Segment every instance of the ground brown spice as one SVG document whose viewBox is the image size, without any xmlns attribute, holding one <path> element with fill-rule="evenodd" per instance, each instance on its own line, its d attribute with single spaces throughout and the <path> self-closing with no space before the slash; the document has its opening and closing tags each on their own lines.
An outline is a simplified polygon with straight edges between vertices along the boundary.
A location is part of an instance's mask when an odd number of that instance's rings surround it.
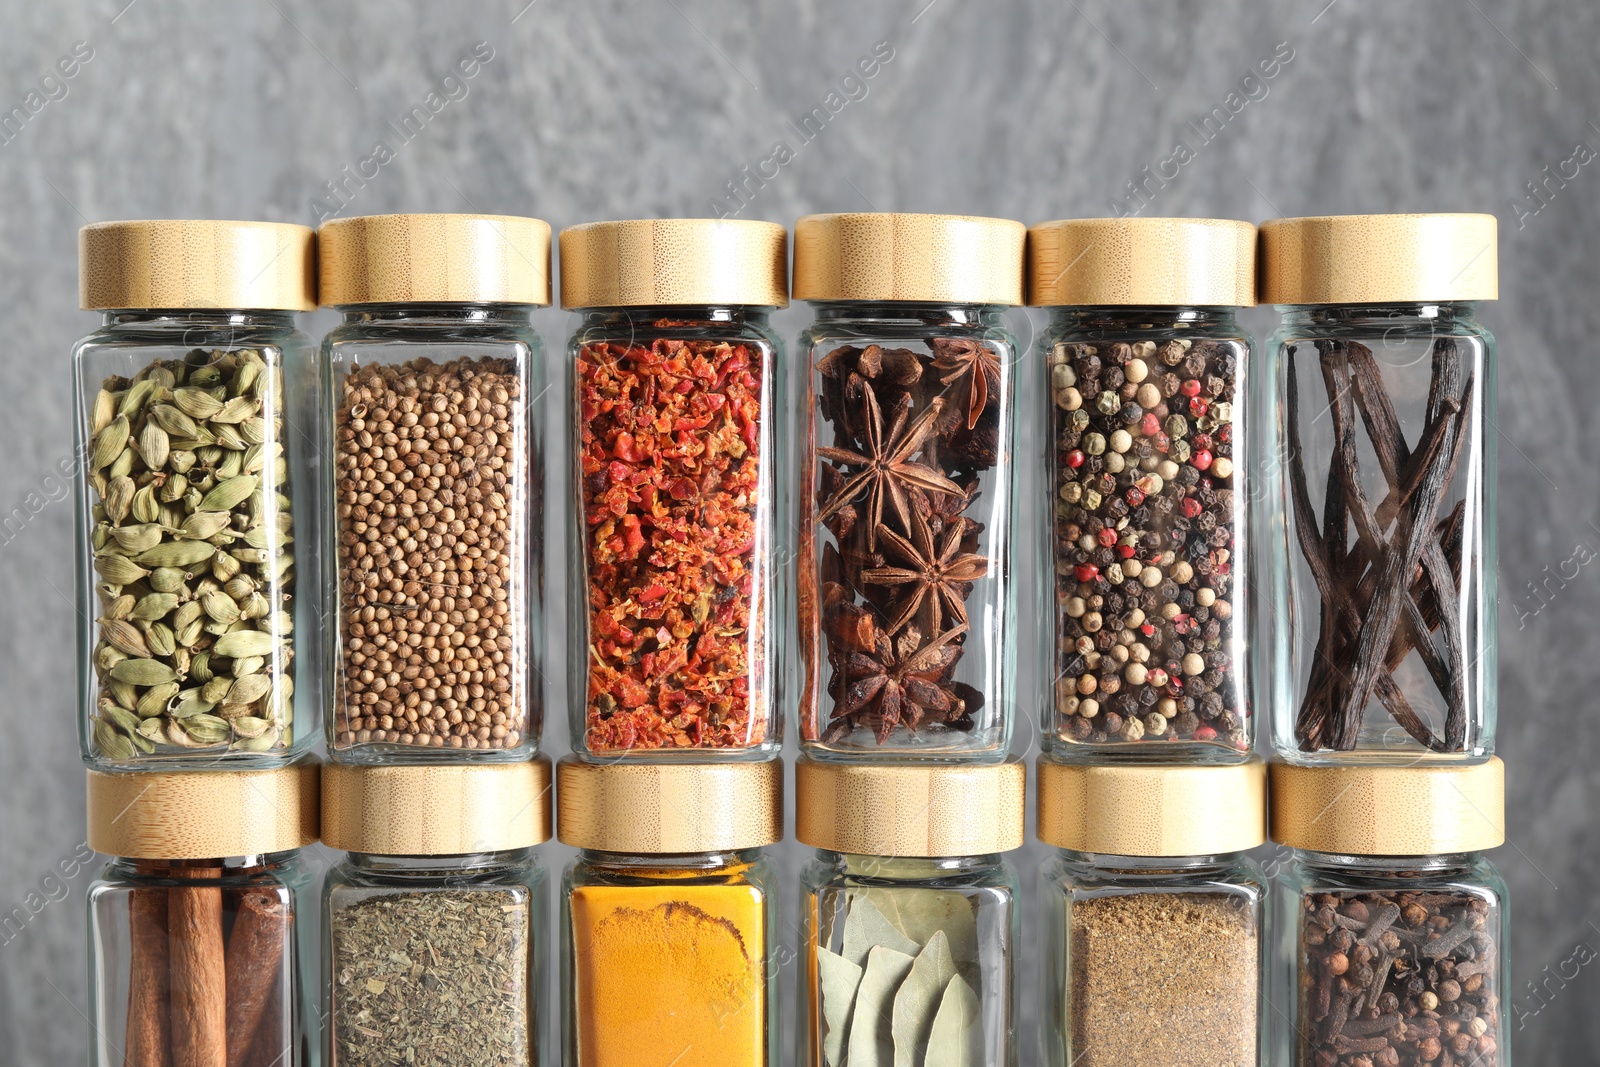
<svg viewBox="0 0 1600 1067">
<path fill-rule="evenodd" d="M 1260 931 L 1252 909 L 1236 895 L 1210 893 L 1138 893 L 1090 899 L 1069 903 L 1070 971 L 1065 1005 L 1070 1031 L 1069 1061 L 1077 1067 L 1253 1067 L 1257 1063 Z"/>
</svg>

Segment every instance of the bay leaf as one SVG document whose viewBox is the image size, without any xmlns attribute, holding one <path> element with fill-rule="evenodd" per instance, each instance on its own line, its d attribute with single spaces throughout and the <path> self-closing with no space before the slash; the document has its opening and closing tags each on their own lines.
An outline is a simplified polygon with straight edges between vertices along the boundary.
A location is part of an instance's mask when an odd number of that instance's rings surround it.
<svg viewBox="0 0 1600 1067">
<path fill-rule="evenodd" d="M 860 891 L 852 891 L 848 898 L 843 941 L 843 956 L 858 966 L 865 966 L 869 950 L 875 946 L 883 946 L 913 958 L 920 950 L 922 944 L 906 937 L 886 919 L 877 906 Z"/>
<path fill-rule="evenodd" d="M 822 1016 L 825 1025 L 824 1044 L 825 1067 L 841 1067 L 850 1018 L 864 969 L 826 948 L 818 948 L 818 974 Z"/>
<path fill-rule="evenodd" d="M 976 911 L 972 898 L 958 891 L 921 888 L 875 888 L 856 890 L 857 896 L 871 901 L 884 918 L 906 938 L 919 945 L 926 945 L 936 931 L 943 931 L 949 939 L 951 955 L 964 972 L 978 963 L 978 940 Z"/>
<path fill-rule="evenodd" d="M 982 1057 L 981 1004 L 972 989 L 960 976 L 951 979 L 945 990 L 931 1028 L 923 1067 L 981 1067 Z"/>
<path fill-rule="evenodd" d="M 894 1048 L 894 1067 L 920 1067 L 929 1046 L 929 1033 L 946 987 L 957 974 L 946 934 L 941 930 L 935 933 L 915 959 L 912 967 L 896 994 L 893 1008 L 892 1033 Z"/>
<path fill-rule="evenodd" d="M 914 956 L 880 945 L 873 945 L 867 953 L 865 969 L 858 989 L 849 1027 L 847 1061 L 849 1067 L 891 1067 L 895 1059 L 891 1028 L 893 1000 L 897 989 L 913 965 Z"/>
</svg>

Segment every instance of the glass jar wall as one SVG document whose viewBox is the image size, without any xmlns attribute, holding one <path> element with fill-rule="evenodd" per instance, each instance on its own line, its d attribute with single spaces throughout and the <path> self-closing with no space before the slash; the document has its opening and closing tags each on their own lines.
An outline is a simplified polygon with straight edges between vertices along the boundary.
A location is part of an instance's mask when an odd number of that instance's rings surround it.
<svg viewBox="0 0 1600 1067">
<path fill-rule="evenodd" d="M 176 1064 L 281 1064 L 285 1067 L 310 1067 L 318 1063 L 318 1022 L 314 994 L 315 928 L 312 874 L 297 850 L 315 840 L 316 765 L 301 763 L 275 771 L 121 775 L 89 772 L 89 847 L 113 856 L 88 891 L 90 1064 L 94 1067 Z"/>
<path fill-rule="evenodd" d="M 1067 765 L 1040 758 L 1040 838 L 1060 851 L 1041 868 L 1039 900 L 1043 918 L 1044 1062 L 1056 1067 L 1252 1067 L 1269 1062 L 1267 884 L 1260 867 L 1244 853 L 1265 840 L 1265 775 L 1261 761 L 1225 766 Z M 1207 805 L 1225 815 L 1215 820 L 1196 816 Z"/>
<path fill-rule="evenodd" d="M 775 559 L 782 444 L 782 349 L 767 320 L 768 309 L 787 304 L 786 230 L 775 224 L 724 220 L 657 220 L 590 224 L 561 232 L 562 303 L 583 313 L 569 347 L 573 397 L 570 654 L 573 746 L 582 753 L 606 757 L 764 758 L 781 746 L 779 678 L 783 592 Z"/>
<path fill-rule="evenodd" d="M 1327 1067 L 1361 1058 L 1390 1067 L 1505 1067 L 1510 1061 L 1509 913 L 1506 887 L 1496 867 L 1479 852 L 1503 842 L 1503 767 L 1495 760 L 1470 767 L 1338 769 L 1274 767 L 1274 838 L 1296 849 L 1279 878 L 1276 924 L 1289 970 L 1283 977 L 1281 1061 L 1297 1067 Z M 1407 805 L 1407 814 L 1396 815 L 1395 804 Z"/>
<path fill-rule="evenodd" d="M 412 758 L 525 759 L 537 749 L 542 722 L 543 540 L 543 352 L 528 319 L 532 308 L 549 303 L 549 226 L 538 219 L 472 215 L 390 215 L 330 221 L 319 232 L 322 303 L 341 309 L 345 320 L 323 340 L 324 426 L 332 445 L 329 598 L 335 610 L 332 707 L 327 729 L 330 754 L 338 761 L 380 762 Z"/>
<path fill-rule="evenodd" d="M 798 597 L 802 687 L 799 698 L 801 743 L 816 758 L 930 756 L 1003 760 L 1013 721 L 1016 605 L 1010 590 L 1015 471 L 1014 457 L 1016 340 L 1000 320 L 1003 307 L 1021 303 L 1024 228 L 1013 221 L 939 215 L 847 214 L 804 217 L 796 225 L 795 296 L 815 303 L 816 319 L 799 339 L 808 370 L 800 431 Z"/>
<path fill-rule="evenodd" d="M 80 731 L 84 760 L 100 768 L 268 765 L 289 760 L 314 742 L 319 724 L 319 655 L 304 636 L 316 632 L 317 553 L 305 550 L 317 527 L 313 463 L 315 377 L 308 339 L 295 328 L 293 312 L 314 308 L 311 230 L 281 224 L 187 221 L 103 223 L 80 233 L 81 306 L 104 311 L 103 325 L 78 343 L 72 357 L 78 446 L 77 508 Z"/>
<path fill-rule="evenodd" d="M 1283 458 L 1263 470 L 1276 517 L 1263 526 L 1263 546 L 1271 557 L 1267 689 L 1274 707 L 1273 746 L 1289 760 L 1483 760 L 1493 753 L 1495 716 L 1494 464 L 1495 344 L 1474 318 L 1475 302 L 1497 296 L 1495 219 L 1487 215 L 1363 216 L 1280 220 L 1263 225 L 1264 299 L 1288 306 L 1272 341 L 1259 404 L 1277 417 L 1260 428 L 1262 454 Z"/>
<path fill-rule="evenodd" d="M 450 762 L 377 766 L 328 764 L 323 777 L 323 842 L 348 853 L 327 877 L 323 892 L 323 1008 L 328 1062 L 348 1067 L 384 1067 L 400 1063 L 467 1063 L 506 1067 L 527 1067 L 556 1062 L 546 1041 L 550 1026 L 545 965 L 548 895 L 545 870 L 532 849 L 550 837 L 550 763 L 543 758 L 521 763 Z"/>
<path fill-rule="evenodd" d="M 1014 1028 L 1021 981 L 1015 957 L 1022 930 L 1016 876 L 1002 854 L 1022 844 L 1026 770 L 1019 761 L 984 765 L 826 763 L 803 757 L 797 768 L 797 837 L 818 850 L 802 872 L 802 1020 L 798 1062 L 830 1067 L 848 1063 L 938 1062 L 965 1067 L 1017 1064 L 1020 1040 Z M 871 803 L 865 811 L 851 801 Z"/>
<path fill-rule="evenodd" d="M 1254 305 L 1254 226 L 1228 220 L 1127 218 L 1052 222 L 1031 229 L 1031 302 L 1051 307 L 1051 319 L 1037 347 L 1048 377 L 1048 488 L 1053 514 L 1044 572 L 1050 576 L 1052 680 L 1043 732 L 1044 748 L 1063 759 L 1141 758 L 1236 762 L 1249 756 L 1255 732 L 1247 673 L 1248 587 L 1246 404 L 1252 342 L 1235 318 L 1235 308 Z"/>
<path fill-rule="evenodd" d="M 778 761 L 708 764 L 585 763 L 571 757 L 559 764 L 559 839 L 582 850 L 566 872 L 560 891 L 564 1062 L 585 1067 L 625 1067 L 644 1062 L 716 1063 L 732 1067 L 763 1067 L 780 1064 L 777 983 L 779 933 L 774 869 L 761 849 L 781 838 L 782 765 Z"/>
</svg>

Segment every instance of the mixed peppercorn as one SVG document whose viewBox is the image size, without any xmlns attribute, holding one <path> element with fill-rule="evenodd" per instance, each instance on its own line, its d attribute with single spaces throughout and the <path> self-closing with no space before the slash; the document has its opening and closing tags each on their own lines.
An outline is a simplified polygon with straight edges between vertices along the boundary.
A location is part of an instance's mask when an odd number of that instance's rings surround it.
<svg viewBox="0 0 1600 1067">
<path fill-rule="evenodd" d="M 582 345 L 576 363 L 580 432 L 581 495 L 587 570 L 589 659 L 585 739 L 590 751 L 682 747 L 731 748 L 761 745 L 769 734 L 768 709 L 762 706 L 763 586 L 754 558 L 762 499 L 763 352 L 752 345 L 720 341 L 658 339 L 648 344 L 597 342 Z"/>
<path fill-rule="evenodd" d="M 1065 743 L 1115 743 L 1161 740 L 1191 740 L 1248 750 L 1247 707 L 1232 661 L 1237 508 L 1233 487 L 1234 396 L 1245 345 L 1232 340 L 1172 339 L 1055 344 L 1050 367 L 1054 417 L 1055 556 L 1057 617 L 1056 737 Z"/>
</svg>

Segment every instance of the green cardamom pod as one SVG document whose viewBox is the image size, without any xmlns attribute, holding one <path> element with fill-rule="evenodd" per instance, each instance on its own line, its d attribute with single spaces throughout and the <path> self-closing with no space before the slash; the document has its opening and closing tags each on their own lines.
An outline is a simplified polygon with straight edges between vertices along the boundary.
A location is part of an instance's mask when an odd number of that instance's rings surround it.
<svg viewBox="0 0 1600 1067">
<path fill-rule="evenodd" d="M 243 470 L 243 455 L 242 450 L 232 448 L 233 442 L 226 441 L 219 434 L 219 445 L 231 449 L 217 469 L 216 476 L 219 482 L 238 476 Z"/>
<path fill-rule="evenodd" d="M 226 552 L 219 552 L 212 558 L 211 565 L 212 574 L 217 580 L 226 582 L 238 574 L 242 566 L 239 561 Z"/>
<path fill-rule="evenodd" d="M 227 528 L 231 520 L 231 513 L 226 511 L 197 511 L 187 517 L 181 528 L 182 537 L 195 540 L 208 540 Z"/>
<path fill-rule="evenodd" d="M 213 621 L 230 624 L 238 621 L 241 615 L 240 606 L 223 591 L 213 591 L 205 594 L 201 599 L 200 603 L 206 613 Z"/>
<path fill-rule="evenodd" d="M 150 686 L 161 685 L 175 680 L 176 675 L 172 668 L 154 659 L 147 658 L 123 659 L 114 665 L 109 672 L 112 678 L 141 686 Z"/>
<path fill-rule="evenodd" d="M 148 484 L 139 488 L 133 495 L 130 510 L 132 517 L 137 521 L 143 523 L 158 522 L 161 516 L 161 511 L 153 484 Z"/>
<path fill-rule="evenodd" d="M 177 407 L 167 404 L 162 404 L 151 408 L 150 415 L 166 432 L 176 438 L 194 438 L 200 436 L 200 429 L 193 419 Z"/>
<path fill-rule="evenodd" d="M 95 436 L 91 456 L 91 469 L 98 470 L 110 467 L 124 451 L 130 436 L 130 425 L 127 416 L 119 415 Z"/>
<path fill-rule="evenodd" d="M 197 619 L 188 624 L 175 630 L 176 640 L 181 650 L 192 648 L 204 634 L 204 625 L 201 620 Z"/>
<path fill-rule="evenodd" d="M 183 729 L 191 739 L 204 745 L 214 745 L 226 742 L 230 737 L 233 730 L 227 721 L 216 716 L 207 714 L 200 714 L 179 721 Z"/>
<path fill-rule="evenodd" d="M 186 568 L 210 559 L 216 550 L 215 546 L 203 541 L 176 541 L 162 544 L 139 554 L 134 558 L 139 563 L 155 567 L 165 567 Z"/>
<path fill-rule="evenodd" d="M 107 690 L 115 701 L 121 706 L 130 710 L 136 707 L 139 699 L 137 687 L 125 682 L 110 680 L 107 685 Z"/>
<path fill-rule="evenodd" d="M 222 591 L 235 600 L 246 598 L 258 588 L 256 581 L 250 577 L 242 576 L 236 576 L 225 583 Z"/>
<path fill-rule="evenodd" d="M 111 585 L 126 585 L 131 584 L 149 575 L 150 571 L 140 566 L 125 556 L 106 553 L 95 556 L 94 567 Z"/>
<path fill-rule="evenodd" d="M 196 460 L 195 452 L 175 449 L 171 453 L 169 459 L 169 468 L 178 474 L 185 475 L 194 467 Z"/>
<path fill-rule="evenodd" d="M 223 676 L 211 678 L 201 689 L 199 695 L 201 700 L 211 705 L 219 703 L 226 697 L 233 683 L 233 679 Z"/>
<path fill-rule="evenodd" d="M 176 650 L 176 641 L 174 632 L 171 627 L 164 623 L 158 622 L 152 624 L 146 636 L 147 640 L 152 652 L 157 656 L 164 657 L 171 656 Z"/>
<path fill-rule="evenodd" d="M 121 524 L 128 516 L 137 487 L 133 480 L 127 476 L 109 480 L 103 499 L 107 518 L 114 524 Z"/>
<path fill-rule="evenodd" d="M 260 565 L 269 562 L 272 554 L 266 550 L 247 547 L 231 548 L 228 553 L 243 563 Z"/>
<path fill-rule="evenodd" d="M 112 529 L 110 535 L 120 549 L 127 553 L 134 554 L 141 553 L 161 543 L 162 531 L 158 524 L 136 524 Z"/>
<path fill-rule="evenodd" d="M 172 474 L 158 491 L 158 497 L 162 503 L 171 504 L 182 499 L 187 493 L 189 486 L 188 478 L 182 474 Z"/>
<path fill-rule="evenodd" d="M 124 730 L 132 732 L 137 730 L 140 723 L 139 716 L 119 707 L 114 702 L 103 701 L 100 706 L 100 710 L 105 718 L 114 725 Z"/>
<path fill-rule="evenodd" d="M 270 721 L 256 716 L 245 715 L 230 720 L 234 733 L 239 737 L 249 739 L 262 737 L 274 725 Z"/>
<path fill-rule="evenodd" d="M 231 687 L 225 701 L 230 704 L 253 705 L 272 690 L 272 680 L 266 674 L 252 674 L 237 679 Z"/>
<path fill-rule="evenodd" d="M 236 425 L 256 414 L 260 408 L 260 401 L 249 397 L 238 396 L 226 402 L 217 413 L 209 417 L 209 421 L 214 424 L 223 424 Z"/>
<path fill-rule="evenodd" d="M 211 651 L 202 651 L 195 655 L 187 676 L 192 680 L 203 684 L 212 680 L 213 672 L 210 663 Z"/>
<path fill-rule="evenodd" d="M 187 627 L 192 623 L 198 621 L 203 610 L 200 600 L 191 600 L 182 604 L 177 610 L 171 622 L 175 630 Z"/>
<path fill-rule="evenodd" d="M 94 722 L 93 732 L 95 743 L 101 754 L 111 759 L 124 760 L 133 758 L 134 748 L 131 742 L 108 721 L 97 718 Z"/>
<path fill-rule="evenodd" d="M 179 603 L 178 595 L 171 593 L 152 592 L 139 599 L 132 613 L 132 618 L 148 622 L 153 622 L 162 618 L 176 609 Z"/>
<path fill-rule="evenodd" d="M 111 541 L 110 533 L 111 528 L 106 522 L 98 522 L 91 535 L 91 546 L 96 553 L 103 552 Z"/>
<path fill-rule="evenodd" d="M 252 475 L 239 475 L 220 482 L 204 497 L 196 510 L 211 511 L 228 511 L 249 498 L 259 487 L 259 479 Z"/>
<path fill-rule="evenodd" d="M 223 377 L 222 358 L 213 362 L 196 368 L 190 373 L 189 380 L 190 385 L 203 388 L 211 388 L 221 384 Z"/>
<path fill-rule="evenodd" d="M 201 421 L 212 419 L 224 406 L 223 402 L 205 389 L 190 386 L 174 390 L 173 403 L 187 416 Z"/>
<path fill-rule="evenodd" d="M 178 747 L 193 749 L 208 747 L 205 743 L 194 740 L 188 734 L 178 720 L 166 720 L 165 733 L 167 742 Z"/>
<path fill-rule="evenodd" d="M 132 612 L 136 604 L 136 598 L 129 594 L 124 594 L 111 599 L 107 604 L 104 614 L 107 619 L 124 621 L 131 618 Z"/>
<path fill-rule="evenodd" d="M 239 424 L 238 432 L 240 437 L 249 444 L 255 446 L 260 446 L 266 441 L 266 434 L 265 421 L 261 418 L 257 417 L 248 419 Z"/>
<path fill-rule="evenodd" d="M 89 431 L 91 435 L 97 434 L 115 418 L 116 412 L 116 400 L 113 394 L 106 389 L 102 388 L 98 392 L 91 406 L 90 413 Z"/>
<path fill-rule="evenodd" d="M 158 717 L 142 719 L 138 730 L 139 734 L 152 742 L 161 743 L 165 741 L 164 728 L 164 721 Z"/>
<path fill-rule="evenodd" d="M 271 605 L 267 598 L 257 591 L 251 594 L 240 606 L 240 617 L 244 619 L 262 619 L 271 613 Z"/>
<path fill-rule="evenodd" d="M 150 650 L 141 632 L 129 622 L 115 619 L 103 618 L 100 623 L 100 635 L 108 643 L 131 657 L 147 659 L 150 655 Z"/>
<path fill-rule="evenodd" d="M 233 661 L 232 668 L 233 677 L 238 678 L 257 673 L 265 667 L 265 658 L 261 656 L 239 657 Z"/>
<path fill-rule="evenodd" d="M 181 691 L 176 702 L 170 711 L 173 715 L 180 718 L 186 718 L 195 715 L 210 712 L 215 706 L 215 702 L 205 699 L 203 688 L 192 688 Z"/>
<path fill-rule="evenodd" d="M 134 383 L 123 395 L 118 413 L 130 418 L 140 412 L 148 401 L 160 388 L 156 382 L 146 379 Z"/>
<path fill-rule="evenodd" d="M 170 454 L 170 441 L 166 432 L 154 420 L 146 422 L 139 436 L 140 452 L 147 467 L 153 470 L 161 470 L 165 468 Z"/>
<path fill-rule="evenodd" d="M 125 448 L 106 470 L 107 477 L 112 479 L 129 476 L 132 472 L 137 455 L 133 449 Z"/>
<path fill-rule="evenodd" d="M 239 367 L 234 377 L 231 389 L 232 394 L 236 396 L 242 396 L 250 393 L 260 375 L 262 364 L 259 357 L 252 359 L 246 358 L 241 360 Z M 253 356 L 254 353 L 242 352 L 240 356 Z"/>
<path fill-rule="evenodd" d="M 128 659 L 128 655 L 108 644 L 101 644 L 96 649 L 94 656 L 95 665 L 101 672 L 108 673 L 120 663 Z"/>
<path fill-rule="evenodd" d="M 170 682 L 151 687 L 140 698 L 134 708 L 140 717 L 149 717 L 162 714 L 179 691 L 179 685 L 175 682 Z"/>
<path fill-rule="evenodd" d="M 183 588 L 185 579 L 184 572 L 178 568 L 165 567 L 154 569 L 149 578 L 149 585 L 153 590 L 163 593 L 175 593 Z"/>
</svg>

